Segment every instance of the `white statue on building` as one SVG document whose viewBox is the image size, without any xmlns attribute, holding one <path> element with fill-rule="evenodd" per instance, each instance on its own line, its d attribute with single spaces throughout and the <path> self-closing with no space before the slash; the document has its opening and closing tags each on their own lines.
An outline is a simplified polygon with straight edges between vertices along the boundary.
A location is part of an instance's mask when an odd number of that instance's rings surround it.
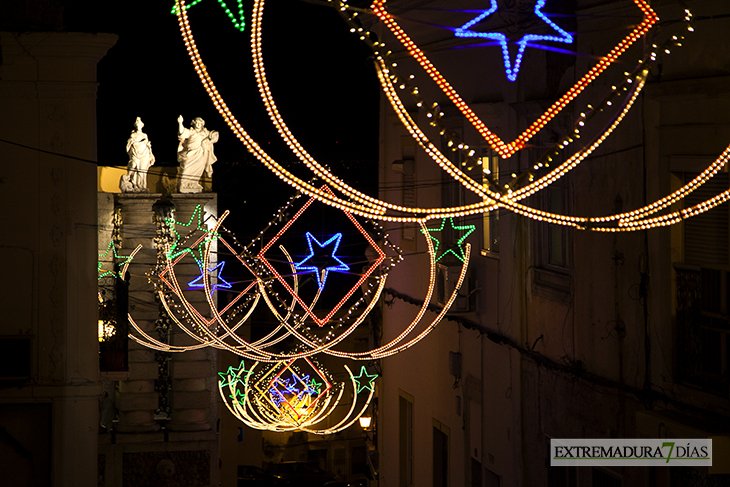
<svg viewBox="0 0 730 487">
<path fill-rule="evenodd" d="M 142 131 L 144 125 L 140 117 L 137 117 L 135 123 L 135 130 L 132 131 L 126 145 L 126 150 L 129 157 L 128 170 L 127 174 L 123 176 L 120 181 L 120 188 L 122 192 L 148 192 L 147 183 L 147 173 L 150 167 L 156 161 L 151 149 L 151 143 L 148 138 L 147 134 Z"/>
<path fill-rule="evenodd" d="M 206 129 L 204 120 L 199 117 L 193 119 L 191 128 L 183 128 L 183 117 L 179 116 L 177 120 L 179 125 L 178 134 L 179 143 L 177 159 L 180 164 L 180 168 L 178 172 L 179 184 L 179 192 L 184 193 L 198 193 L 204 189 L 199 182 L 203 172 L 207 177 L 212 178 L 213 169 L 212 165 L 217 159 L 214 154 L 214 143 L 218 142 L 219 132 Z"/>
</svg>

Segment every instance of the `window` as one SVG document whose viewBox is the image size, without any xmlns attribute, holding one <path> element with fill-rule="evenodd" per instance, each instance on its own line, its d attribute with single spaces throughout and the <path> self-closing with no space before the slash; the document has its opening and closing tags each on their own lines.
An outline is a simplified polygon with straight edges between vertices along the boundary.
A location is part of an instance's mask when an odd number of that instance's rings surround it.
<svg viewBox="0 0 730 487">
<path fill-rule="evenodd" d="M 448 465 L 449 456 L 448 453 L 448 428 L 434 419 L 433 432 L 433 487 L 448 487 L 449 472 Z"/>
<path fill-rule="evenodd" d="M 570 274 L 572 263 L 571 251 L 572 243 L 572 227 L 535 221 L 532 224 L 533 237 L 532 241 L 533 247 L 532 292 L 543 297 L 564 303 L 569 301 L 572 293 L 572 280 Z M 532 201 L 534 206 L 545 211 L 561 214 L 569 214 L 571 209 L 570 200 L 570 178 L 567 174 L 533 196 Z"/>
<path fill-rule="evenodd" d="M 621 479 L 609 472 L 599 468 L 593 467 L 591 477 L 592 475 L 592 480 L 591 487 L 621 487 Z"/>
<path fill-rule="evenodd" d="M 98 279 L 98 325 L 99 359 L 100 370 L 106 378 L 111 380 L 109 373 L 116 373 L 128 371 L 128 326 L 129 278 L 128 274 L 123 280 L 111 274 Z M 114 264 L 115 272 L 119 272 L 118 265 Z"/>
<path fill-rule="evenodd" d="M 548 487 L 577 487 L 577 467 L 558 467 L 548 466 Z"/>
<path fill-rule="evenodd" d="M 441 171 L 441 207 L 450 207 L 461 206 L 465 204 L 465 189 L 463 185 L 455 180 L 444 171 Z M 446 137 L 442 137 L 442 153 L 448 157 L 454 166 L 461 167 L 461 152 L 457 150 L 452 150 L 456 147 L 449 145 L 449 141 Z M 460 236 L 447 227 L 442 234 L 442 245 L 454 246 Z M 454 217 L 453 222 L 455 226 L 460 226 L 464 225 L 465 217 Z M 455 130 L 451 130 L 457 137 L 461 138 L 461 129 Z"/>
<path fill-rule="evenodd" d="M 487 468 L 484 468 L 484 487 L 502 487 L 501 476 Z"/>
<path fill-rule="evenodd" d="M 30 336 L 0 336 L 0 381 L 24 381 L 30 379 L 31 375 L 31 346 L 32 342 Z"/>
<path fill-rule="evenodd" d="M 413 397 L 401 391 L 399 399 L 399 487 L 413 487 Z"/>
<path fill-rule="evenodd" d="M 547 487 L 577 487 L 577 467 L 573 466 L 551 466 L 550 463 L 551 454 L 550 443 L 550 438 L 546 437 L 547 454 L 545 457 L 546 461 L 545 464 L 548 471 L 548 480 Z"/>
<path fill-rule="evenodd" d="M 569 226 L 538 222 L 537 237 L 537 259 L 539 266 L 560 272 L 567 272 L 569 267 Z M 565 175 L 537 194 L 539 207 L 548 212 L 564 215 L 568 214 L 569 204 L 568 198 L 569 190 L 568 179 Z"/>
<path fill-rule="evenodd" d="M 494 255 L 499 254 L 499 245 L 500 241 L 499 230 L 499 214 L 497 209 L 493 211 L 483 214 L 483 224 L 482 255 Z M 489 176 L 494 181 L 499 181 L 499 155 L 494 151 L 490 149 L 483 149 L 481 158 L 482 162 L 482 183 L 485 185 L 489 184 Z"/>
<path fill-rule="evenodd" d="M 704 388 L 710 392 L 726 396 L 730 382 L 730 271 L 728 259 L 730 250 L 729 239 L 730 216 L 727 203 L 710 211 L 684 221 L 682 242 L 684 251 L 683 263 L 675 263 L 676 278 L 677 362 L 679 380 Z M 729 178 L 727 173 L 720 173 L 685 198 L 685 207 L 692 206 L 711 197 L 728 188 Z M 695 177 L 697 173 L 683 173 L 685 183 Z"/>
</svg>

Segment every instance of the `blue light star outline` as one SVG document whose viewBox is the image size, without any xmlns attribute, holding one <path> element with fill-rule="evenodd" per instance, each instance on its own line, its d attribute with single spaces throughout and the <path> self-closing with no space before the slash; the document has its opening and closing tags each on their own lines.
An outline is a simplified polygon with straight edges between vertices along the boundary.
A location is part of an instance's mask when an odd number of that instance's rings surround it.
<svg viewBox="0 0 730 487">
<path fill-rule="evenodd" d="M 116 247 L 113 240 L 109 242 L 106 251 L 102 254 L 98 254 L 99 259 L 107 256 L 109 251 L 113 249 L 113 254 L 115 259 L 124 258 L 125 260 L 121 263 L 120 268 L 130 262 L 133 258 L 133 256 L 120 256 L 117 254 Z M 108 270 L 102 270 L 103 262 L 98 261 L 98 266 L 97 271 L 102 273 L 98 275 L 98 280 L 108 275 L 118 278 L 122 278 L 117 272 Z"/>
<path fill-rule="evenodd" d="M 308 231 L 305 236 L 306 236 L 310 254 L 300 262 L 295 264 L 295 269 L 299 271 L 310 272 L 314 272 L 317 277 L 318 286 L 320 291 L 324 288 L 329 271 L 346 272 L 350 270 L 349 266 L 343 262 L 335 255 L 342 239 L 342 234 L 338 233 L 331 237 L 323 243 L 322 243 Z M 312 244 L 313 240 L 319 248 L 323 249 L 334 242 L 330 257 L 340 264 L 333 266 L 328 266 L 324 268 L 323 277 L 320 269 L 316 266 L 309 266 L 303 265 L 309 260 L 314 257 L 314 250 Z"/>
<path fill-rule="evenodd" d="M 245 30 L 245 22 L 243 4 L 243 0 L 237 0 L 238 14 L 238 19 L 237 19 L 224 0 L 218 0 L 218 2 L 234 25 L 236 29 L 242 32 Z M 194 0 L 184 6 L 185 11 L 201 2 L 203 0 Z M 177 14 L 178 6 L 176 2 L 170 13 L 173 14 Z"/>
<path fill-rule="evenodd" d="M 232 284 L 225 280 L 221 275 L 224 269 L 225 261 L 220 261 L 215 267 L 208 269 L 208 272 L 214 272 L 218 270 L 216 283 L 211 285 L 211 296 L 216 289 L 222 289 L 220 288 L 228 289 L 232 288 Z M 200 267 L 201 274 L 197 277 L 188 283 L 188 289 L 204 289 L 205 287 L 203 280 L 204 276 L 204 268 Z"/>
<path fill-rule="evenodd" d="M 521 65 L 522 60 L 525 50 L 530 42 L 549 41 L 571 44 L 574 40 L 573 36 L 553 22 L 542 12 L 542 8 L 545 6 L 546 0 L 537 0 L 534 10 L 535 15 L 539 17 L 544 22 L 560 35 L 548 35 L 526 34 L 516 43 L 519 47 L 514 63 L 511 62 L 507 36 L 499 32 L 481 32 L 470 30 L 474 25 L 479 23 L 494 13 L 498 10 L 497 0 L 490 0 L 491 4 L 489 9 L 484 11 L 474 18 L 455 30 L 455 36 L 465 38 L 476 37 L 492 39 L 498 42 L 501 46 L 505 67 L 505 71 L 508 80 L 512 82 L 516 81 Z"/>
<path fill-rule="evenodd" d="M 220 233 L 212 232 L 202 224 L 202 216 L 204 211 L 201 205 L 197 205 L 187 224 L 179 222 L 172 218 L 166 218 L 165 222 L 170 228 L 175 235 L 175 240 L 171 246 L 167 254 L 168 260 L 173 260 L 185 253 L 189 253 L 195 260 L 199 267 L 203 267 L 203 259 L 204 247 L 207 243 L 211 242 L 220 237 Z M 178 246 L 183 238 L 177 230 L 175 225 L 187 227 L 191 227 L 197 218 L 197 225 L 196 229 L 202 231 L 207 235 L 203 241 L 192 247 L 186 247 L 179 251 Z"/>
<path fill-rule="evenodd" d="M 449 253 L 450 253 L 464 263 L 466 256 L 462 243 L 476 229 L 476 225 L 465 225 L 461 226 L 453 224 L 453 218 L 446 218 L 443 219 L 440 227 L 433 229 L 427 228 L 425 233 L 422 229 L 421 231 L 434 241 L 434 252 L 436 255 L 436 262 Z M 465 232 L 458 240 L 456 244 L 457 253 L 453 247 L 446 250 L 440 255 L 438 255 L 439 248 L 441 244 L 440 240 L 433 236 L 430 232 L 442 232 L 444 229 L 447 219 L 451 229 L 456 231 Z"/>
<path fill-rule="evenodd" d="M 367 389 L 372 392 L 374 392 L 374 382 L 378 375 L 376 374 L 371 375 L 367 373 L 366 367 L 362 366 L 359 376 L 350 376 L 357 384 L 357 389 L 356 393 L 358 394 Z"/>
</svg>

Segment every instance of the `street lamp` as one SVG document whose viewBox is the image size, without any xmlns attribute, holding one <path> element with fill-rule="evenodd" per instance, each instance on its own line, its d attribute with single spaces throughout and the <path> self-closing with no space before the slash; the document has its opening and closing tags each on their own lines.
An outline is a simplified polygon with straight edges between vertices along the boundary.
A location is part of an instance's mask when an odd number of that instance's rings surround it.
<svg viewBox="0 0 730 487">
<path fill-rule="evenodd" d="M 363 430 L 368 431 L 370 427 L 372 419 L 372 417 L 368 416 L 360 416 L 359 421 L 360 425 Z"/>
</svg>

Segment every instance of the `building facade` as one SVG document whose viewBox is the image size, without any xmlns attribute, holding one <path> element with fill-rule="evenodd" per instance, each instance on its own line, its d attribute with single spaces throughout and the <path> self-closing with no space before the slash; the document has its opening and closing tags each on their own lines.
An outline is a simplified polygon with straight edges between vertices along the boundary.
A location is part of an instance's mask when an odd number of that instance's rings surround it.
<svg viewBox="0 0 730 487">
<path fill-rule="evenodd" d="M 730 412 L 724 276 L 728 263 L 728 208 L 724 206 L 669 227 L 630 232 L 604 233 L 536 221 L 503 209 L 454 219 L 453 227 L 476 226 L 465 241 L 472 245 L 467 278 L 445 320 L 419 345 L 383 361 L 379 416 L 380 486 L 634 486 L 722 485 L 728 478 L 726 450 Z M 638 209 L 669 194 L 692 179 L 721 155 L 730 142 L 728 106 L 727 4 L 713 1 L 651 2 L 661 21 L 528 142 L 526 148 L 507 158 L 500 157 L 394 37 L 382 27 L 377 35 L 393 52 L 386 62 L 397 64 L 399 92 L 409 113 L 437 147 L 475 180 L 488 174 L 507 191 L 526 185 L 536 165 L 549 162 L 554 166 L 597 141 L 630 103 L 633 88 L 624 81 L 657 44 L 661 49 L 655 61 L 646 64 L 646 85 L 614 132 L 580 166 L 522 202 L 541 210 L 566 215 L 603 216 Z M 440 2 L 388 2 L 403 28 L 480 119 L 504 141 L 513 140 L 587 72 L 614 44 L 643 21 L 638 2 L 545 2 L 548 17 L 574 36 L 574 43 L 550 50 L 527 48 L 515 83 L 506 79 L 499 43 L 464 41 L 442 25 L 456 27 L 489 6 L 469 4 L 470 11 L 442 11 Z M 403 128 L 385 95 L 381 104 L 380 196 L 392 203 L 422 207 L 471 205 L 480 199 L 445 174 Z M 550 438 L 715 438 L 715 463 L 707 469 L 630 467 L 549 467 Z M 385 337 L 412 319 L 429 282 L 425 238 L 415 226 L 405 224 L 390 231 L 403 250 L 412 255 L 390 279 L 391 297 L 383 311 Z M 480 31 L 509 32 L 537 32 L 534 2 L 497 2 L 504 11 Z M 435 311 L 450 292 L 463 262 L 446 254 L 437 264 Z M 693 206 L 729 188 L 724 171 L 671 210 Z M 468 172 L 468 159 L 456 148 L 461 141 L 474 149 L 481 165 Z M 447 227 L 440 235 L 441 245 L 457 248 L 460 233 Z M 687 31 L 685 7 L 691 11 L 693 32 Z M 564 141 L 566 149 L 542 157 Z M 416 86 L 423 104 L 408 94 Z M 594 108 L 583 127 L 577 122 Z M 428 228 L 439 228 L 438 218 Z"/>
</svg>

